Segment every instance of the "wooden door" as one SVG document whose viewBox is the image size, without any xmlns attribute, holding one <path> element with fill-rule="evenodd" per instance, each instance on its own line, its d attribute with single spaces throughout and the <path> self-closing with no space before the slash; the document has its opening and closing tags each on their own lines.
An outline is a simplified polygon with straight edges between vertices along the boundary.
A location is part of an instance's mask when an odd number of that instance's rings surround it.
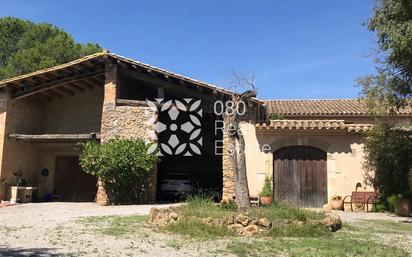
<svg viewBox="0 0 412 257">
<path fill-rule="evenodd" d="M 87 202 L 94 201 L 96 195 L 97 189 L 96 185 L 97 181 L 96 177 L 91 175 L 84 172 L 79 165 L 79 158 L 77 157 L 60 156 L 56 158 L 56 162 L 55 183 L 54 190 L 56 194 L 60 195 L 62 201 Z"/>
<path fill-rule="evenodd" d="M 274 172 L 273 176 L 274 186 L 274 199 L 278 201 L 288 202 L 294 204 L 305 207 L 310 207 L 321 208 L 327 201 L 327 176 L 326 153 L 318 148 L 306 146 L 291 146 L 277 150 L 274 154 Z"/>
</svg>

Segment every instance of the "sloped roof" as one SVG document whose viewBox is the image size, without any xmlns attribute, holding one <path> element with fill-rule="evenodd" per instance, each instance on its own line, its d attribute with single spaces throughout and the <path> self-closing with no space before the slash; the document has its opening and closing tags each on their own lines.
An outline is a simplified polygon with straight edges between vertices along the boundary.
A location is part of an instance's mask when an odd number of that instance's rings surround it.
<svg viewBox="0 0 412 257">
<path fill-rule="evenodd" d="M 274 113 L 286 116 L 323 116 L 321 115 L 330 116 L 360 116 L 369 114 L 365 104 L 357 99 L 310 99 L 306 100 L 266 100 L 264 101 L 267 107 L 268 113 Z M 412 115 L 412 110 L 408 107 L 398 111 L 397 115 Z"/>
<path fill-rule="evenodd" d="M 85 67 L 99 64 L 100 66 L 105 58 L 111 58 L 119 62 L 126 63 L 132 67 L 146 70 L 160 75 L 166 78 L 173 78 L 177 80 L 193 84 L 205 88 L 225 94 L 236 94 L 236 92 L 188 77 L 151 65 L 118 55 L 105 50 L 105 51 L 86 56 L 67 63 L 36 71 L 0 81 L 0 88 L 9 85 L 18 88 L 22 87 L 22 83 L 26 87 L 31 84 L 33 84 L 33 78 L 38 77 L 43 77 L 49 75 L 61 74 L 63 72 L 70 69 L 81 69 Z M 37 86 L 43 84 L 39 82 Z"/>
<path fill-rule="evenodd" d="M 268 125 L 267 123 L 259 124 L 259 123 L 255 125 L 257 129 L 262 130 L 337 130 L 351 132 L 364 132 L 372 128 L 372 124 L 349 124 L 342 120 L 291 120 L 271 120 Z"/>
</svg>

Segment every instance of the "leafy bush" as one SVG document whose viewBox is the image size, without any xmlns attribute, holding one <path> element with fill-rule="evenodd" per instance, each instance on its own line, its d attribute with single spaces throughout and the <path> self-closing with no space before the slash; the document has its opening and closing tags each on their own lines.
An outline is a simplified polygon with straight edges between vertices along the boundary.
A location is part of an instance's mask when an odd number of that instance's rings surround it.
<svg viewBox="0 0 412 257">
<path fill-rule="evenodd" d="M 266 175 L 264 185 L 261 192 L 260 192 L 259 196 L 264 196 L 262 197 L 268 196 L 272 196 L 273 191 L 272 190 L 272 182 L 270 177 Z"/>
<path fill-rule="evenodd" d="M 151 174 L 156 158 L 154 155 L 147 154 L 148 147 L 142 139 L 125 139 L 115 138 L 101 144 L 92 141 L 82 144 L 82 149 L 80 157 L 80 164 L 83 170 L 98 177 L 103 183 L 107 194 L 111 203 L 121 203 L 144 202 L 146 195 L 146 190 L 145 185 L 147 177 Z"/>
<path fill-rule="evenodd" d="M 398 195 L 392 195 L 388 197 L 387 198 L 388 207 L 389 211 L 394 212 L 396 212 L 394 211 L 398 208 L 400 201 L 401 197 Z"/>
<path fill-rule="evenodd" d="M 385 202 L 387 198 L 391 195 L 405 194 L 409 187 L 407 178 L 409 169 L 412 165 L 412 139 L 409 133 L 399 129 L 395 129 L 385 125 L 377 125 L 369 132 L 364 140 L 365 154 L 365 160 L 364 165 L 365 171 L 365 182 L 378 190 L 380 194 L 380 201 Z"/>
<path fill-rule="evenodd" d="M 374 208 L 375 213 L 376 212 L 384 212 L 389 211 L 389 208 L 387 203 L 385 202 L 377 202 Z"/>
</svg>

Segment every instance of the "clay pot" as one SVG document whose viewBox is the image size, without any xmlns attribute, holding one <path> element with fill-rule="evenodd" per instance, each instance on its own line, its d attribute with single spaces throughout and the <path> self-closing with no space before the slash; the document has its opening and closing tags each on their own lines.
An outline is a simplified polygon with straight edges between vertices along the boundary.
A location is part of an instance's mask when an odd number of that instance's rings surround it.
<svg viewBox="0 0 412 257">
<path fill-rule="evenodd" d="M 268 205 L 272 204 L 273 200 L 272 201 L 272 196 L 261 196 L 260 199 L 261 204 L 264 205 Z"/>
<path fill-rule="evenodd" d="M 338 200 L 337 199 L 335 200 L 331 200 L 331 205 L 333 210 L 342 210 L 343 208 L 343 201 L 342 199 Z"/>
<path fill-rule="evenodd" d="M 401 198 L 399 202 L 399 204 L 395 211 L 396 214 L 402 216 L 407 216 L 412 213 L 412 200 L 404 198 Z"/>
</svg>

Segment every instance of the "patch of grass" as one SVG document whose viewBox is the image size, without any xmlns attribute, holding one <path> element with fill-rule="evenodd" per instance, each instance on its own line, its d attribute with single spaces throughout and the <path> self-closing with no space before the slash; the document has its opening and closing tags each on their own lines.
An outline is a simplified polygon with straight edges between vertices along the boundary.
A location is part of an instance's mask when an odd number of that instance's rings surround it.
<svg viewBox="0 0 412 257">
<path fill-rule="evenodd" d="M 176 240 L 171 240 L 167 242 L 166 245 L 166 246 L 176 249 L 180 249 L 182 247 L 182 243 L 180 241 Z"/>
<path fill-rule="evenodd" d="M 175 223 L 172 223 L 166 226 L 165 229 L 170 232 L 185 235 L 192 237 L 195 237 L 199 239 L 215 239 L 227 236 L 232 236 L 233 232 L 229 230 L 226 226 L 221 226 L 205 224 L 200 221 L 194 220 L 182 220 Z"/>
<path fill-rule="evenodd" d="M 313 257 L 352 256 L 379 257 L 377 256 L 394 257 L 401 257 L 409 255 L 406 252 L 400 249 L 390 246 L 383 245 L 372 241 L 346 238 L 332 237 L 328 238 L 310 238 L 288 239 L 264 240 L 253 240 L 249 242 L 237 241 L 232 241 L 228 243 L 227 248 L 230 252 L 238 256 L 269 256 L 282 255 L 298 257 Z"/>
<path fill-rule="evenodd" d="M 293 223 L 292 224 L 282 225 L 276 225 L 271 228 L 269 232 L 270 236 L 275 237 L 324 237 L 331 236 L 332 232 L 331 232 L 326 228 L 317 224 L 306 223 L 301 225 L 300 225 Z"/>
<path fill-rule="evenodd" d="M 97 231 L 102 234 L 107 235 L 114 236 L 118 236 L 131 233 L 136 230 L 136 223 L 138 223 L 146 221 L 148 217 L 147 215 L 134 215 L 132 216 L 96 216 L 84 218 L 78 221 L 87 226 L 92 226 L 97 227 Z"/>
<path fill-rule="evenodd" d="M 185 216 L 192 216 L 202 218 L 210 217 L 213 218 L 223 218 L 228 216 L 233 213 L 233 210 L 229 208 L 223 208 L 217 204 L 213 202 L 213 199 L 205 197 L 199 196 L 189 196 L 187 199 L 187 205 L 180 207 L 180 212 Z"/>
<path fill-rule="evenodd" d="M 289 205 L 277 203 L 273 203 L 272 205 L 252 208 L 249 213 L 249 216 L 259 218 L 265 217 L 271 220 L 278 220 L 283 219 L 303 221 L 312 220 L 320 220 L 325 217 L 324 213 L 312 211 L 304 209 Z"/>
<path fill-rule="evenodd" d="M 407 233 L 412 234 L 412 223 L 402 222 L 396 222 L 384 220 L 367 220 L 360 223 L 363 225 L 367 227 L 367 229 L 371 229 L 378 233 L 385 233 L 402 234 Z"/>
</svg>

